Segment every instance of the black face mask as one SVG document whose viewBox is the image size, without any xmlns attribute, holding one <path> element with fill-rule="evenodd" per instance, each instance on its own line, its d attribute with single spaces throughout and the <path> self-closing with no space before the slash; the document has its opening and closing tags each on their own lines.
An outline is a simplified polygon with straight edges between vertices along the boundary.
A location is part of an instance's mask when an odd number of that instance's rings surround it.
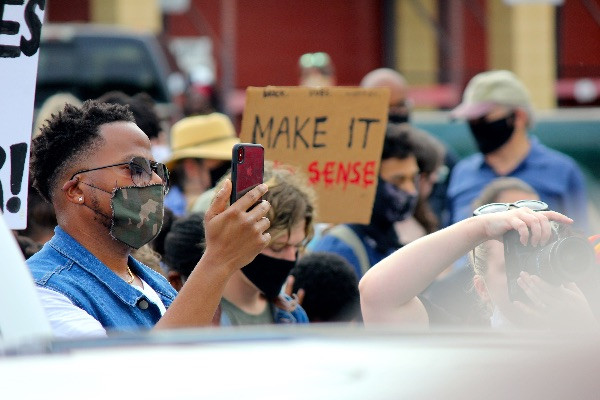
<svg viewBox="0 0 600 400">
<path fill-rule="evenodd" d="M 404 114 L 405 113 L 392 113 L 388 114 L 388 122 L 397 124 L 404 123 L 408 123 L 410 119 L 408 113 Z"/>
<path fill-rule="evenodd" d="M 416 206 L 418 196 L 407 192 L 380 178 L 379 179 L 373 209 L 371 220 L 372 224 L 384 227 L 391 225 L 396 222 L 404 220 L 412 215 Z"/>
<path fill-rule="evenodd" d="M 484 117 L 469 122 L 470 129 L 477 143 L 477 145 L 481 153 L 486 154 L 493 152 L 508 142 L 514 131 L 515 112 L 513 112 L 506 117 L 492 122 L 486 121 Z"/>
<path fill-rule="evenodd" d="M 277 298 L 286 279 L 292 269 L 297 262 L 271 257 L 259 253 L 253 261 L 241 269 L 242 273 L 264 294 L 267 299 L 272 300 Z"/>
</svg>

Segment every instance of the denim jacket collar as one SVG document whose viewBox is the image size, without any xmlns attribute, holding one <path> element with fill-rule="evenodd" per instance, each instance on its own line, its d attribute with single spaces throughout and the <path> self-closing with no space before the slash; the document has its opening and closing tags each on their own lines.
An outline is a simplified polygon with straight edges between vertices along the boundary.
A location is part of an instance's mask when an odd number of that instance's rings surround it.
<svg viewBox="0 0 600 400">
<path fill-rule="evenodd" d="M 65 257 L 69 259 L 94 276 L 107 287 L 107 289 L 125 303 L 134 307 L 144 295 L 131 285 L 127 283 L 104 264 L 95 256 L 59 226 L 55 227 L 55 236 L 47 243 L 53 248 Z M 153 284 L 159 279 L 159 274 L 147 268 L 142 267 L 143 264 L 136 260 L 130 255 L 128 260 L 128 264 L 133 272 L 155 289 L 159 296 L 172 300 L 175 298 L 171 293 L 160 290 L 159 285 Z"/>
</svg>

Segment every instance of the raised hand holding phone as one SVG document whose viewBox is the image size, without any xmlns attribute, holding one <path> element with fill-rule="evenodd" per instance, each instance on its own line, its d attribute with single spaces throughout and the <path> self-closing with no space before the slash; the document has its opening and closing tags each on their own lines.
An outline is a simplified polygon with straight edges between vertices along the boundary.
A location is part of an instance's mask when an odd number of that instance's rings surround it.
<svg viewBox="0 0 600 400">
<path fill-rule="evenodd" d="M 249 143 L 240 143 L 235 145 L 232 150 L 231 175 L 232 188 L 230 201 L 231 205 L 246 193 L 263 182 L 264 162 L 264 149 L 262 145 Z M 262 199 L 259 199 L 257 203 L 252 206 L 253 208 Z"/>
</svg>

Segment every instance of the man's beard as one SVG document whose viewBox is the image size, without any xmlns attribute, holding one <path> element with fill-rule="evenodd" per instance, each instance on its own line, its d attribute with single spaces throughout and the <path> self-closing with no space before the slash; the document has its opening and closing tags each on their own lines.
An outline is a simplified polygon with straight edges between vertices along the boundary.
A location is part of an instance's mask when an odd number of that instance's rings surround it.
<svg viewBox="0 0 600 400">
<path fill-rule="evenodd" d="M 97 196 L 93 195 L 91 199 L 91 207 L 89 206 L 87 207 L 95 213 L 94 217 L 94 221 L 98 222 L 110 231 L 112 224 L 112 218 L 99 211 L 100 209 L 100 202 Z"/>
</svg>

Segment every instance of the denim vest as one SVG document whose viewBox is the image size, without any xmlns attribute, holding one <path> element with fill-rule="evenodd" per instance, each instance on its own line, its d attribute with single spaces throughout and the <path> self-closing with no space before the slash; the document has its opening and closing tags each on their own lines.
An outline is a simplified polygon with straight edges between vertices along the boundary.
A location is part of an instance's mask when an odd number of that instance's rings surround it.
<svg viewBox="0 0 600 400">
<path fill-rule="evenodd" d="M 30 269 L 36 284 L 63 294 L 72 301 L 74 305 L 84 310 L 101 323 L 104 329 L 118 331 L 132 331 L 153 327 L 161 317 L 160 309 L 149 300 L 146 296 L 119 277 L 60 227 L 56 227 L 54 236 L 40 251 L 26 261 Z M 128 264 L 132 271 L 154 289 L 167 309 L 175 298 L 176 292 L 164 277 L 130 256 Z"/>
</svg>

